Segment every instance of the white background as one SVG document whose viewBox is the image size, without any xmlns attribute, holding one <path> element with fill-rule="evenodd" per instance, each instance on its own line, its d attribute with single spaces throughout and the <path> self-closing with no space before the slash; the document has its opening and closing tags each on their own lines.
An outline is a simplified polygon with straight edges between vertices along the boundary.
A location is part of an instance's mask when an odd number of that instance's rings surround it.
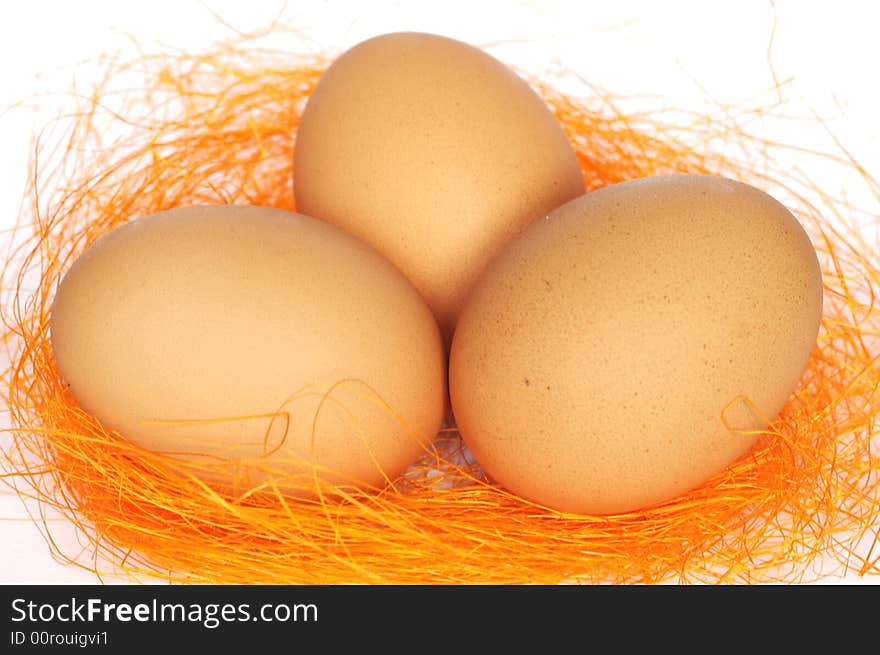
<svg viewBox="0 0 880 655">
<path fill-rule="evenodd" d="M 668 106 L 700 112 L 718 104 L 760 106 L 782 97 L 789 115 L 823 117 L 829 129 L 870 172 L 880 176 L 880 97 L 877 80 L 880 46 L 876 34 L 879 15 L 872 2 L 830 2 L 748 0 L 739 2 L 626 1 L 544 2 L 316 2 L 155 0 L 151 2 L 65 1 L 0 2 L 0 231 L 12 226 L 21 201 L 33 131 L 59 112 L 65 99 L 47 92 L 68 90 L 73 79 L 83 88 L 101 72 L 93 60 L 102 53 L 136 54 L 134 39 L 145 52 L 168 48 L 196 51 L 233 33 L 224 22 L 244 32 L 264 27 L 277 17 L 301 30 L 302 38 L 287 36 L 272 45 L 296 51 L 338 51 L 379 33 L 406 29 L 440 33 L 486 47 L 498 57 L 534 74 L 568 69 L 617 94 L 638 94 L 660 97 Z M 38 528 L 28 519 L 23 502 L 0 487 L 0 583 L 95 583 L 92 573 L 56 564 Z M 812 120 L 786 123 L 785 133 L 768 136 L 823 151 L 833 148 L 827 131 Z M 853 201 L 877 206 L 857 180 L 818 165 L 808 170 L 828 192 L 844 192 Z M 54 522 L 53 537 L 75 549 L 75 535 L 64 522 Z M 878 583 L 873 577 L 862 581 L 853 575 L 833 581 Z M 24 105 L 5 109 L 29 97 Z M 794 159 L 791 166 L 808 166 Z"/>
</svg>

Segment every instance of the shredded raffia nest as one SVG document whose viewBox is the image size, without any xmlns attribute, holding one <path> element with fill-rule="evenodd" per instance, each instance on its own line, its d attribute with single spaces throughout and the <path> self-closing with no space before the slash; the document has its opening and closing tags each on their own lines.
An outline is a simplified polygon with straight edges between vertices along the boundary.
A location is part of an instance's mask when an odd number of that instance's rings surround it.
<svg viewBox="0 0 880 655">
<path fill-rule="evenodd" d="M 532 80 L 554 111 L 577 149 L 588 189 L 664 171 L 722 174 L 772 191 L 792 209 L 811 235 L 824 271 L 825 313 L 817 346 L 796 395 L 750 455 L 684 496 L 648 510 L 606 517 L 564 515 L 525 501 L 487 483 L 452 427 L 440 433 L 431 453 L 381 493 L 336 488 L 316 501 L 301 501 L 278 492 L 229 494 L 215 491 L 162 455 L 148 452 L 110 432 L 76 406 L 55 366 L 47 331 L 51 302 L 61 276 L 90 243 L 120 223 L 173 207 L 203 203 L 243 203 L 293 209 L 292 158 L 297 125 L 305 101 L 330 59 L 249 47 L 246 39 L 199 55 L 169 54 L 145 56 L 135 62 L 108 62 L 106 78 L 79 101 L 82 110 L 47 129 L 36 144 L 27 204 L 9 246 L 2 275 L 5 340 L 11 363 L 2 386 L 13 426 L 1 453 L 5 481 L 23 498 L 38 500 L 44 518 L 54 510 L 76 525 L 87 545 L 86 554 L 68 551 L 52 540 L 51 522 L 41 520 L 55 558 L 97 572 L 110 561 L 114 573 L 147 574 L 178 582 L 249 583 L 361 583 L 756 582 L 813 580 L 825 574 L 880 573 L 880 460 L 871 443 L 880 406 L 877 338 L 880 316 L 874 305 L 880 279 L 877 245 L 867 243 L 848 218 L 857 210 L 773 159 L 785 146 L 748 133 L 746 115 L 729 108 L 715 116 L 638 112 L 627 114 L 611 94 L 586 85 L 576 99 Z M 841 150 L 839 154 L 803 153 L 857 172 L 880 205 L 878 183 Z"/>
</svg>

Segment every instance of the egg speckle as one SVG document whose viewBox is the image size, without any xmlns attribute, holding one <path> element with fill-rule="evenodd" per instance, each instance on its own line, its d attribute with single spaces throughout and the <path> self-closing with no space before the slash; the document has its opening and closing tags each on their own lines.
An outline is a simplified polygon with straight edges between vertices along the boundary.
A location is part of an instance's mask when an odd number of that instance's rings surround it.
<svg viewBox="0 0 880 655">
<path fill-rule="evenodd" d="M 492 478 L 526 498 L 563 511 L 603 514 L 630 511 L 662 502 L 695 487 L 750 450 L 761 430 L 779 413 L 801 377 L 816 340 L 822 309 L 822 281 L 815 251 L 796 218 L 776 200 L 751 186 L 713 176 L 668 174 L 610 186 L 567 203 L 524 232 L 488 266 L 465 304 L 453 342 L 450 365 L 450 395 L 458 426 L 470 449 Z"/>
</svg>

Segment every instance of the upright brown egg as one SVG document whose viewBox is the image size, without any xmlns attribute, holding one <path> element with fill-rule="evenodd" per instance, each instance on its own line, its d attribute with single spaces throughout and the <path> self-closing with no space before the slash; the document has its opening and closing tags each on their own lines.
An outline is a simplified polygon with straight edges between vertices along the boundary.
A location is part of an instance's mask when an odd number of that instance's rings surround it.
<svg viewBox="0 0 880 655">
<path fill-rule="evenodd" d="M 801 377 L 815 343 L 822 307 L 822 281 L 815 251 L 800 224 L 784 206 L 757 188 L 715 176 L 672 175 L 647 178 L 608 187 L 571 201 L 532 226 L 491 263 L 475 287 L 460 318 L 451 351 L 450 396 L 460 431 L 481 465 L 499 483 L 529 499 L 563 511 L 605 514 L 634 510 L 665 501 L 700 484 L 749 451 L 761 430 L 780 412 Z"/>
<path fill-rule="evenodd" d="M 429 304 L 449 337 L 467 292 L 486 263 L 531 222 L 585 191 L 575 151 L 547 106 L 515 72 L 481 50 L 449 38 L 424 33 L 393 33 L 367 40 L 344 53 L 329 67 L 308 100 L 297 134 L 294 171 L 296 209 L 335 224 L 377 248 L 411 280 Z"/>
</svg>

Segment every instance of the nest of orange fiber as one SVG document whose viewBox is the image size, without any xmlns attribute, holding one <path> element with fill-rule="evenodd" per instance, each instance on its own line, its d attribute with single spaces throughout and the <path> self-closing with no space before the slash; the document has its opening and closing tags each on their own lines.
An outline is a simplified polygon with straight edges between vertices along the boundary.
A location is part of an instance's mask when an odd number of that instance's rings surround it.
<svg viewBox="0 0 880 655">
<path fill-rule="evenodd" d="M 687 495 L 648 510 L 606 517 L 565 515 L 527 502 L 487 482 L 451 427 L 438 435 L 432 453 L 381 492 L 342 490 L 315 503 L 275 493 L 225 495 L 178 471 L 168 458 L 138 448 L 79 409 L 57 373 L 48 337 L 48 315 L 58 281 L 75 258 L 101 234 L 132 218 L 187 204 L 238 203 L 293 209 L 292 158 L 297 125 L 305 101 L 328 61 L 238 45 L 223 46 L 201 55 L 154 55 L 129 63 L 110 62 L 105 80 L 80 101 L 81 111 L 45 131 L 36 144 L 28 200 L 9 247 L 3 272 L 5 340 L 11 361 L 3 386 L 11 417 L 10 435 L 3 444 L 4 479 L 20 496 L 40 502 L 42 518 L 56 511 L 77 526 L 90 556 L 67 552 L 52 539 L 49 521 L 42 523 L 55 557 L 91 570 L 154 576 L 177 582 L 248 583 L 388 583 L 729 582 L 804 581 L 829 573 L 879 573 L 880 461 L 872 446 L 880 380 L 876 342 L 880 318 L 875 308 L 880 254 L 846 221 L 854 209 L 791 172 L 775 174 L 773 153 L 783 146 L 749 134 L 731 107 L 712 117 L 622 111 L 607 93 L 587 87 L 574 99 L 535 81 L 535 87 L 553 109 L 576 148 L 589 190 L 651 173 L 694 172 L 726 175 L 772 191 L 795 212 L 816 245 L 824 271 L 825 313 L 817 346 L 795 397 L 749 455 Z M 840 156 L 816 154 L 858 173 L 877 199 L 879 185 L 841 150 Z M 119 83 L 140 78 L 137 91 Z M 727 153 L 712 152 L 716 143 L 726 143 Z"/>
</svg>

